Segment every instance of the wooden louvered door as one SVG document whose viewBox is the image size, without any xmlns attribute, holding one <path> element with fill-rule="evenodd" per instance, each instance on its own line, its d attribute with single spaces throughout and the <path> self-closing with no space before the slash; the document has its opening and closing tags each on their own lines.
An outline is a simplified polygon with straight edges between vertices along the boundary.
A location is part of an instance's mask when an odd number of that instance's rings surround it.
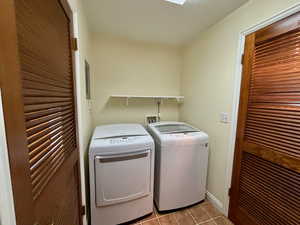
<svg viewBox="0 0 300 225">
<path fill-rule="evenodd" d="M 79 159 L 77 139 L 75 96 L 73 70 L 72 13 L 66 0 L 49 0 L 45 1 L 37 0 L 1 0 L 0 7 L 1 53 L 1 85 L 3 96 L 3 106 L 12 176 L 13 192 L 14 196 L 17 225 L 77 225 L 82 224 L 81 217 L 81 201 L 79 169 Z"/>
<path fill-rule="evenodd" d="M 300 225 L 300 219 L 300 12 L 247 36 L 246 39 L 238 123 L 233 175 L 230 200 L 230 208 L 229 213 L 230 219 L 238 225 Z"/>
</svg>

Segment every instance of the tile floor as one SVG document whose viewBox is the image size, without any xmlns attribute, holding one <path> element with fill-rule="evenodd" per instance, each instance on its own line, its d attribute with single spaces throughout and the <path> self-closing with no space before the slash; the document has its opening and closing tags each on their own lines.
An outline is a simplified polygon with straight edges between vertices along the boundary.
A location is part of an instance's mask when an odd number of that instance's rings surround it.
<svg viewBox="0 0 300 225">
<path fill-rule="evenodd" d="M 233 225 L 233 223 L 231 222 L 216 209 L 214 207 L 209 201 L 203 201 L 205 202 L 181 210 L 168 213 L 160 213 L 155 209 L 151 215 L 147 216 L 142 219 L 128 224 L 143 225 Z"/>
</svg>

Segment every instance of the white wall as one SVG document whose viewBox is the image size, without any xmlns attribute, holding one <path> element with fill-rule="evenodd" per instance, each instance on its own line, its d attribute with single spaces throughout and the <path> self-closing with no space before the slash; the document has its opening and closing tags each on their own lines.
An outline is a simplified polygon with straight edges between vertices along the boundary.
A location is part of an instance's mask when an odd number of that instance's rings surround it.
<svg viewBox="0 0 300 225">
<path fill-rule="evenodd" d="M 223 205 L 227 205 L 228 199 L 226 187 L 226 179 L 227 157 L 230 150 L 230 137 L 232 124 L 223 124 L 219 122 L 219 114 L 222 112 L 228 112 L 231 116 L 234 102 L 233 97 L 236 71 L 238 46 L 240 33 L 252 26 L 271 17 L 275 14 L 299 2 L 299 0 L 250 0 L 249 2 L 210 28 L 203 32 L 191 43 L 184 49 L 184 62 L 182 80 L 182 93 L 185 97 L 184 105 L 181 108 L 181 119 L 190 123 L 206 131 L 210 136 L 210 153 L 208 183 L 208 191 L 214 195 Z"/>
<path fill-rule="evenodd" d="M 146 95 L 180 95 L 180 79 L 182 64 L 182 56 L 180 50 L 174 47 L 154 44 L 148 44 L 141 42 L 126 40 L 95 33 L 92 35 L 91 60 L 92 92 L 92 105 L 93 123 L 94 127 L 101 124 L 113 123 L 130 122 L 144 123 L 145 115 L 157 113 L 157 108 L 155 102 L 151 100 L 130 100 L 128 107 L 125 100 L 111 100 L 108 96 L 119 94 Z M 178 120 L 179 114 L 178 104 L 175 102 L 165 101 L 161 108 L 161 114 L 162 120 Z"/>
</svg>

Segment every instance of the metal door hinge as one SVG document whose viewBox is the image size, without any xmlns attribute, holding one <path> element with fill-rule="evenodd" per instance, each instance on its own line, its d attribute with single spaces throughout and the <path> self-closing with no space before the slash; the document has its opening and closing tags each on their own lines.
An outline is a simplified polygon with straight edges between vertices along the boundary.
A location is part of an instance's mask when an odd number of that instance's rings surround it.
<svg viewBox="0 0 300 225">
<path fill-rule="evenodd" d="M 245 56 L 246 55 L 242 54 L 241 59 L 241 64 L 244 65 L 244 60 Z"/>
<path fill-rule="evenodd" d="M 77 38 L 72 38 L 71 42 L 72 48 L 75 52 L 76 51 L 78 50 L 78 43 Z"/>
<path fill-rule="evenodd" d="M 228 190 L 228 196 L 231 196 L 232 194 L 232 190 L 231 186 Z"/>
<path fill-rule="evenodd" d="M 86 215 L 86 206 L 81 206 L 81 214 L 82 216 Z"/>
</svg>

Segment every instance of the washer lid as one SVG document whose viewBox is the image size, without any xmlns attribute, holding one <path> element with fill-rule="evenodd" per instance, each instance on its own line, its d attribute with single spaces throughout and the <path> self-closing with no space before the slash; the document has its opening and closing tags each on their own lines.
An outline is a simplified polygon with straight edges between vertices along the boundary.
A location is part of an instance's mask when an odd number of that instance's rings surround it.
<svg viewBox="0 0 300 225">
<path fill-rule="evenodd" d="M 148 134 L 144 127 L 138 124 L 114 124 L 112 125 L 107 125 L 96 127 L 95 131 L 94 132 L 93 139 L 103 139 L 120 137 L 137 136 L 147 136 Z"/>
<path fill-rule="evenodd" d="M 181 133 L 199 132 L 199 130 L 192 127 L 186 124 L 182 123 L 178 124 L 166 124 L 156 125 L 155 127 L 160 133 L 164 134 Z"/>
</svg>

